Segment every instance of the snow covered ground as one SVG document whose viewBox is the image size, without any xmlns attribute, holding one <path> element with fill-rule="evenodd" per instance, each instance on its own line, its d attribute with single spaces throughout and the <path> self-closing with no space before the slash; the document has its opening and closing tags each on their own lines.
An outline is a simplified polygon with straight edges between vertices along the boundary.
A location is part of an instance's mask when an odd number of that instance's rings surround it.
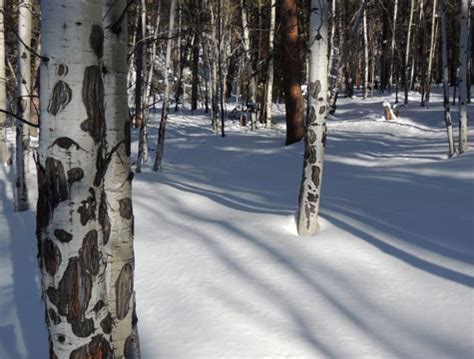
<svg viewBox="0 0 474 359">
<path fill-rule="evenodd" d="M 448 161 L 446 133 L 442 119 L 441 96 L 433 93 L 431 109 L 420 108 L 418 94 L 412 94 L 413 103 L 401 110 L 401 118 L 390 122 L 381 119 L 384 96 L 365 101 L 341 99 L 336 115 L 330 118 L 321 207 L 321 231 L 315 239 L 297 237 L 294 220 L 302 166 L 302 143 L 284 148 L 283 115 L 278 115 L 276 129 L 251 132 L 228 122 L 227 137 L 221 138 L 211 132 L 209 119 L 201 112 L 193 116 L 186 112 L 171 115 L 168 129 L 163 173 L 151 172 L 151 163 L 134 179 L 134 204 L 136 223 L 136 286 L 140 336 L 143 358 L 364 358 L 472 358 L 474 354 L 474 269 L 474 130 L 470 130 L 471 150 Z M 2 168 L 0 176 L 0 358 L 47 358 L 47 340 L 38 285 L 34 231 L 34 213 L 12 214 L 10 169 Z M 156 123 L 152 123 L 150 143 L 154 149 L 156 139 Z M 470 119 L 474 118 L 474 108 L 470 106 Z"/>
</svg>

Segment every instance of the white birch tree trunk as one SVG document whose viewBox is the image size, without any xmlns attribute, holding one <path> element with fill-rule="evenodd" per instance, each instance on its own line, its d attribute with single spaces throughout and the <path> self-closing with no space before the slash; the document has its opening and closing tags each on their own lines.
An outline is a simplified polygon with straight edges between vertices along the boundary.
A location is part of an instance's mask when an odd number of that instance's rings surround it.
<svg viewBox="0 0 474 359">
<path fill-rule="evenodd" d="M 461 20 L 460 33 L 459 56 L 459 66 L 460 70 L 459 81 L 459 153 L 465 152 L 468 148 L 468 139 L 467 135 L 468 129 L 467 98 L 467 83 L 468 61 L 468 52 L 469 48 L 468 44 L 469 34 L 468 20 L 469 14 L 469 0 L 461 0 Z"/>
<path fill-rule="evenodd" d="M 31 116 L 30 112 L 31 86 L 31 59 L 30 50 L 24 45 L 31 46 L 32 12 L 32 5 L 30 0 L 19 0 L 18 37 L 17 88 L 17 116 L 26 120 L 30 121 Z M 27 179 L 28 175 L 29 135 L 29 128 L 23 123 L 17 120 L 16 129 L 16 180 L 15 211 L 26 211 L 29 207 Z"/>
<path fill-rule="evenodd" d="M 105 144 L 104 87 L 102 76 L 102 65 L 104 32 L 102 26 L 103 0 L 89 0 L 85 3 L 74 0 L 42 0 L 42 55 L 40 96 L 41 108 L 40 141 L 37 162 L 39 196 L 37 206 L 37 231 L 40 267 L 42 275 L 43 300 L 45 301 L 51 358 L 113 358 L 113 351 L 110 339 L 112 324 L 107 300 L 106 259 L 104 248 L 110 238 L 110 223 L 103 183 L 112 152 Z M 125 313 L 132 310 L 124 303 L 120 303 Z M 124 282 L 121 286 L 125 292 L 130 286 Z"/>
<path fill-rule="evenodd" d="M 366 99 L 368 95 L 368 91 L 369 71 L 370 71 L 369 66 L 369 48 L 368 39 L 367 22 L 366 9 L 364 9 L 363 22 L 364 44 L 364 65 L 365 63 L 364 70 L 364 87 L 363 98 Z"/>
<path fill-rule="evenodd" d="M 404 103 L 408 105 L 408 93 L 411 85 L 410 82 L 410 74 L 408 73 L 409 65 L 411 42 L 411 36 L 415 6 L 415 0 L 410 0 L 410 8 L 408 28 L 407 35 L 407 39 L 405 53 L 405 59 L 404 86 L 405 96 Z"/>
<path fill-rule="evenodd" d="M 453 156 L 455 152 L 455 148 L 453 131 L 451 115 L 450 109 L 449 94 L 449 77 L 448 60 L 447 37 L 446 4 L 446 0 L 440 0 L 441 29 L 442 35 L 442 67 L 443 89 L 444 118 L 446 126 L 447 132 L 449 152 L 448 153 L 449 157 Z"/>
<path fill-rule="evenodd" d="M 392 29 L 391 50 L 391 61 L 390 65 L 389 84 L 390 88 L 392 88 L 393 82 L 393 72 L 395 55 L 396 43 L 396 26 L 398 11 L 398 0 L 394 0 L 394 12 L 392 25 Z"/>
<path fill-rule="evenodd" d="M 0 0 L 0 109 L 6 110 L 7 103 L 6 96 L 6 92 L 5 55 L 5 40 L 4 17 L 4 0 Z M 6 134 L 6 114 L 0 111 L 0 164 L 7 165 L 8 160 L 8 152 Z"/>
<path fill-rule="evenodd" d="M 322 176 L 323 172 L 324 151 L 326 142 L 326 121 L 328 109 L 328 29 L 328 0 L 312 0 L 311 4 L 309 41 L 310 47 L 310 61 L 308 95 L 308 108 L 306 120 L 304 161 L 302 181 L 300 189 L 297 227 L 299 236 L 314 236 L 318 229 L 317 223 L 320 201 Z"/>
<path fill-rule="evenodd" d="M 161 164 L 164 152 L 165 134 L 167 121 L 169 110 L 170 86 L 170 78 L 172 70 L 171 67 L 172 36 L 174 31 L 174 27 L 176 7 L 176 0 L 171 0 L 168 35 L 166 51 L 164 77 L 165 89 L 163 97 L 163 101 L 160 125 L 159 130 L 155 161 L 153 169 L 156 171 L 161 171 Z"/>
<path fill-rule="evenodd" d="M 425 106 L 427 108 L 429 108 L 430 95 L 431 89 L 432 65 L 436 47 L 437 29 L 436 13 L 438 7 L 437 0 L 433 0 L 432 22 L 431 31 L 431 35 L 430 50 L 428 62 L 427 83 L 426 89 Z"/>
<path fill-rule="evenodd" d="M 271 127 L 272 123 L 273 88 L 274 72 L 274 43 L 276 23 L 276 0 L 271 0 L 270 6 L 271 6 L 270 18 L 269 39 L 268 37 L 269 45 L 268 52 L 271 57 L 269 61 L 268 67 L 266 88 L 265 95 L 266 93 L 265 105 L 266 103 L 265 118 L 266 127 Z"/>
<path fill-rule="evenodd" d="M 111 322 L 111 334 L 112 346 L 115 358 L 136 359 L 140 357 L 138 334 L 136 323 L 134 282 L 133 215 L 131 184 L 133 176 L 129 161 L 130 151 L 129 146 L 131 125 L 128 114 L 127 91 L 127 78 L 128 74 L 127 55 L 127 19 L 124 12 L 127 5 L 125 0 L 105 0 L 104 15 L 105 32 L 103 65 L 107 70 L 104 76 L 104 92 L 106 135 L 106 148 L 110 156 L 110 163 L 104 177 L 105 210 L 109 219 L 110 237 L 105 248 L 107 263 L 106 275 L 108 300 Z"/>
</svg>

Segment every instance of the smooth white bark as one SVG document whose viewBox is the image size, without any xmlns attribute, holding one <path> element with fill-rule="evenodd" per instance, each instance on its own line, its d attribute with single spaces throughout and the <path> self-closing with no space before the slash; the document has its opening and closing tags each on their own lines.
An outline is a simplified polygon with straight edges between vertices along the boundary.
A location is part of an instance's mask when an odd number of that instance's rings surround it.
<svg viewBox="0 0 474 359">
<path fill-rule="evenodd" d="M 309 42 L 310 46 L 310 62 L 308 92 L 308 109 L 306 118 L 305 149 L 302 181 L 300 189 L 297 228 L 300 236 L 308 236 L 315 235 L 318 229 L 318 214 L 319 210 L 326 138 L 326 121 L 328 109 L 328 14 L 328 0 L 311 0 L 311 6 Z"/>
<path fill-rule="evenodd" d="M 273 86 L 274 70 L 274 62 L 273 57 L 275 32 L 276 22 L 276 0 L 271 0 L 270 6 L 271 6 L 270 14 L 270 18 L 269 39 L 268 37 L 269 45 L 268 52 L 271 57 L 268 64 L 267 80 L 265 93 L 266 95 L 265 103 L 266 107 L 265 116 L 266 127 L 271 127 L 272 123 Z"/>
<path fill-rule="evenodd" d="M 469 31 L 468 21 L 469 13 L 469 0 L 461 0 L 461 20 L 460 33 L 459 56 L 459 66 L 460 70 L 459 75 L 459 152 L 462 153 L 468 149 L 468 141 L 467 130 L 468 126 L 467 101 L 467 84 L 468 62 L 469 57 L 468 53 L 469 45 L 468 47 Z"/>
<path fill-rule="evenodd" d="M 6 92 L 5 55 L 5 42 L 4 19 L 4 0 L 0 0 L 0 109 L 6 110 L 7 101 L 6 100 Z M 6 137 L 6 114 L 1 112 L 0 113 L 0 164 L 6 165 L 8 161 L 8 153 Z"/>
</svg>

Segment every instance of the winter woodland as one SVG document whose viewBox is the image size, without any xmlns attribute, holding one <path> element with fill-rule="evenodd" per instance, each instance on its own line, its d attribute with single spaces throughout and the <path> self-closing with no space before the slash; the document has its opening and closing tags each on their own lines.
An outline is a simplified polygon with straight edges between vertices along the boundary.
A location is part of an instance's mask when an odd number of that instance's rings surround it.
<svg viewBox="0 0 474 359">
<path fill-rule="evenodd" d="M 211 358 L 472 358 L 474 354 L 474 269 L 474 172 L 472 91 L 474 87 L 474 2 L 467 0 L 0 0 L 0 359 Z"/>
</svg>

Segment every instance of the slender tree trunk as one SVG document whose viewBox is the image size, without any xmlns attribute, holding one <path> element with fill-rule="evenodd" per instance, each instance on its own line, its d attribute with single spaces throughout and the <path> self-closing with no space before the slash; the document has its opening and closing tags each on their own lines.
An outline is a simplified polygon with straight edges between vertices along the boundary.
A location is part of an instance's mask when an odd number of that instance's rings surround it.
<svg viewBox="0 0 474 359">
<path fill-rule="evenodd" d="M 192 73 L 192 78 L 191 101 L 191 111 L 195 111 L 197 108 L 198 99 L 199 77 L 199 66 L 200 44 L 200 40 L 201 36 L 200 32 L 201 26 L 201 14 L 202 0 L 194 0 L 195 4 L 195 9 L 198 13 L 197 18 L 197 24 L 195 32 L 194 40 L 193 44 Z"/>
<path fill-rule="evenodd" d="M 43 299 L 45 303 L 49 336 L 51 358 L 113 358 L 113 351 L 110 337 L 112 323 L 107 300 L 106 259 L 104 248 L 111 236 L 109 219 L 103 181 L 113 151 L 105 142 L 104 87 L 102 76 L 102 64 L 104 32 L 102 26 L 103 0 L 91 0 L 82 3 L 76 0 L 42 0 L 42 54 L 49 61 L 43 61 L 41 67 L 40 105 L 41 113 L 40 143 L 37 162 L 39 196 L 37 206 L 37 232 L 39 252 L 39 261 L 42 277 Z M 118 305 L 125 317 L 132 309 L 127 302 L 119 301 Z M 126 293 L 130 290 L 129 284 L 124 277 L 119 287 Z"/>
<path fill-rule="evenodd" d="M 103 63 L 107 70 L 104 79 L 104 87 L 105 119 L 107 132 L 106 137 L 106 145 L 107 151 L 110 155 L 110 163 L 104 177 L 104 195 L 105 199 L 103 211 L 107 212 L 110 234 L 110 238 L 105 247 L 107 262 L 106 276 L 107 280 L 107 292 L 110 314 L 112 347 L 116 359 L 121 358 L 139 359 L 140 355 L 135 304 L 134 279 L 133 218 L 131 183 L 133 175 L 128 158 L 130 154 L 128 145 L 129 141 L 131 124 L 128 117 L 127 92 L 127 74 L 128 70 L 127 59 L 127 18 L 122 15 L 126 5 L 126 0 L 106 0 L 104 16 L 105 22 L 104 56 Z"/>
<path fill-rule="evenodd" d="M 415 0 L 410 0 L 410 7 L 409 22 L 408 26 L 407 35 L 405 54 L 405 58 L 404 85 L 405 96 L 404 103 L 408 105 L 408 95 L 411 84 L 409 83 L 410 75 L 408 72 L 409 66 L 410 52 L 411 46 L 411 36 L 413 21 L 414 12 L 415 6 Z"/>
<path fill-rule="evenodd" d="M 398 11 L 398 0 L 394 0 L 394 10 L 392 26 L 392 30 L 391 49 L 391 60 L 390 67 L 389 84 L 391 89 L 393 85 L 394 60 L 395 61 L 396 42 L 396 38 L 397 34 L 396 31 L 396 27 Z M 398 83 L 398 78 L 397 81 Z"/>
<path fill-rule="evenodd" d="M 281 52 L 283 76 L 283 85 L 285 97 L 286 117 L 287 132 L 286 133 L 286 146 L 298 142 L 304 137 L 303 110 L 303 97 L 301 91 L 300 76 L 301 78 L 301 68 L 300 53 L 298 39 L 298 18 L 296 0 L 282 0 L 280 13 L 281 17 Z"/>
<path fill-rule="evenodd" d="M 223 72 L 224 63 L 223 58 L 224 49 L 223 46 L 223 25 L 222 16 L 223 18 L 222 5 L 221 0 L 217 0 L 217 29 L 218 51 L 217 55 L 218 69 L 218 94 L 220 111 L 221 129 L 221 137 L 225 137 L 224 108 L 224 92 L 225 80 Z"/>
<path fill-rule="evenodd" d="M 450 109 L 449 94 L 449 80 L 447 40 L 446 15 L 446 0 L 440 0 L 441 27 L 442 37 L 442 69 L 444 96 L 443 95 L 444 113 L 444 117 L 447 131 L 449 151 L 449 157 L 453 156 L 455 152 L 455 148 L 451 115 Z"/>
<path fill-rule="evenodd" d="M 5 55 L 5 42 L 4 19 L 4 0 L 0 0 L 0 109 L 6 110 L 7 106 L 6 92 Z M 6 135 L 6 114 L 0 112 L 0 163 L 6 166 L 9 160 Z"/>
<path fill-rule="evenodd" d="M 308 94 L 308 108 L 306 120 L 304 165 L 299 197 L 298 226 L 298 232 L 300 236 L 313 235 L 318 231 L 318 216 L 320 200 L 324 158 L 324 151 L 326 140 L 326 120 L 328 108 L 328 102 L 327 93 L 328 85 L 327 81 L 328 77 L 328 0 L 312 0 L 311 4 L 309 45 L 310 43 L 310 64 Z"/>
<path fill-rule="evenodd" d="M 170 87 L 171 65 L 172 38 L 174 30 L 174 26 L 176 7 L 176 0 L 171 0 L 168 35 L 166 51 L 164 76 L 165 78 L 165 89 L 163 99 L 161 118 L 159 130 L 158 139 L 155 162 L 153 167 L 154 171 L 161 171 L 162 166 L 161 164 L 164 152 L 165 134 L 169 110 Z"/>
<path fill-rule="evenodd" d="M 430 93 L 431 87 L 432 71 L 432 67 L 437 41 L 436 42 L 437 34 L 437 27 L 436 14 L 438 6 L 437 4 L 437 0 L 433 0 L 432 20 L 431 29 L 431 36 L 430 51 L 428 60 L 427 83 L 426 88 L 425 107 L 429 109 Z"/>
<path fill-rule="evenodd" d="M 368 85 L 370 68 L 369 67 L 369 45 L 368 40 L 367 21 L 366 14 L 367 10 L 365 8 L 364 10 L 363 21 L 364 43 L 364 80 L 363 98 L 366 99 L 368 95 Z"/>
<path fill-rule="evenodd" d="M 465 152 L 468 148 L 468 140 L 467 136 L 468 128 L 467 99 L 467 87 L 468 53 L 469 49 L 468 45 L 469 33 L 468 23 L 469 11 L 469 0 L 461 0 L 461 19 L 460 34 L 459 57 L 459 66 L 460 70 L 459 81 L 459 153 Z"/>
<path fill-rule="evenodd" d="M 270 7 L 271 5 L 270 18 L 270 25 L 268 41 L 268 50 L 270 58 L 268 66 L 267 74 L 266 91 L 265 90 L 266 98 L 265 102 L 266 106 L 265 115 L 265 119 L 266 127 L 271 127 L 272 123 L 273 86 L 274 70 L 274 59 L 273 61 L 274 53 L 274 42 L 276 22 L 276 0 L 271 0 Z"/>
<path fill-rule="evenodd" d="M 30 111 L 31 87 L 31 58 L 30 51 L 25 45 L 31 46 L 32 15 L 31 17 L 32 7 L 31 0 L 19 0 L 19 18 L 18 22 L 19 30 L 18 52 L 17 75 L 17 115 L 29 121 L 31 116 Z M 26 211 L 29 207 L 27 180 L 28 174 L 29 138 L 29 128 L 23 123 L 17 120 L 16 131 L 16 180 L 15 211 Z"/>
</svg>

